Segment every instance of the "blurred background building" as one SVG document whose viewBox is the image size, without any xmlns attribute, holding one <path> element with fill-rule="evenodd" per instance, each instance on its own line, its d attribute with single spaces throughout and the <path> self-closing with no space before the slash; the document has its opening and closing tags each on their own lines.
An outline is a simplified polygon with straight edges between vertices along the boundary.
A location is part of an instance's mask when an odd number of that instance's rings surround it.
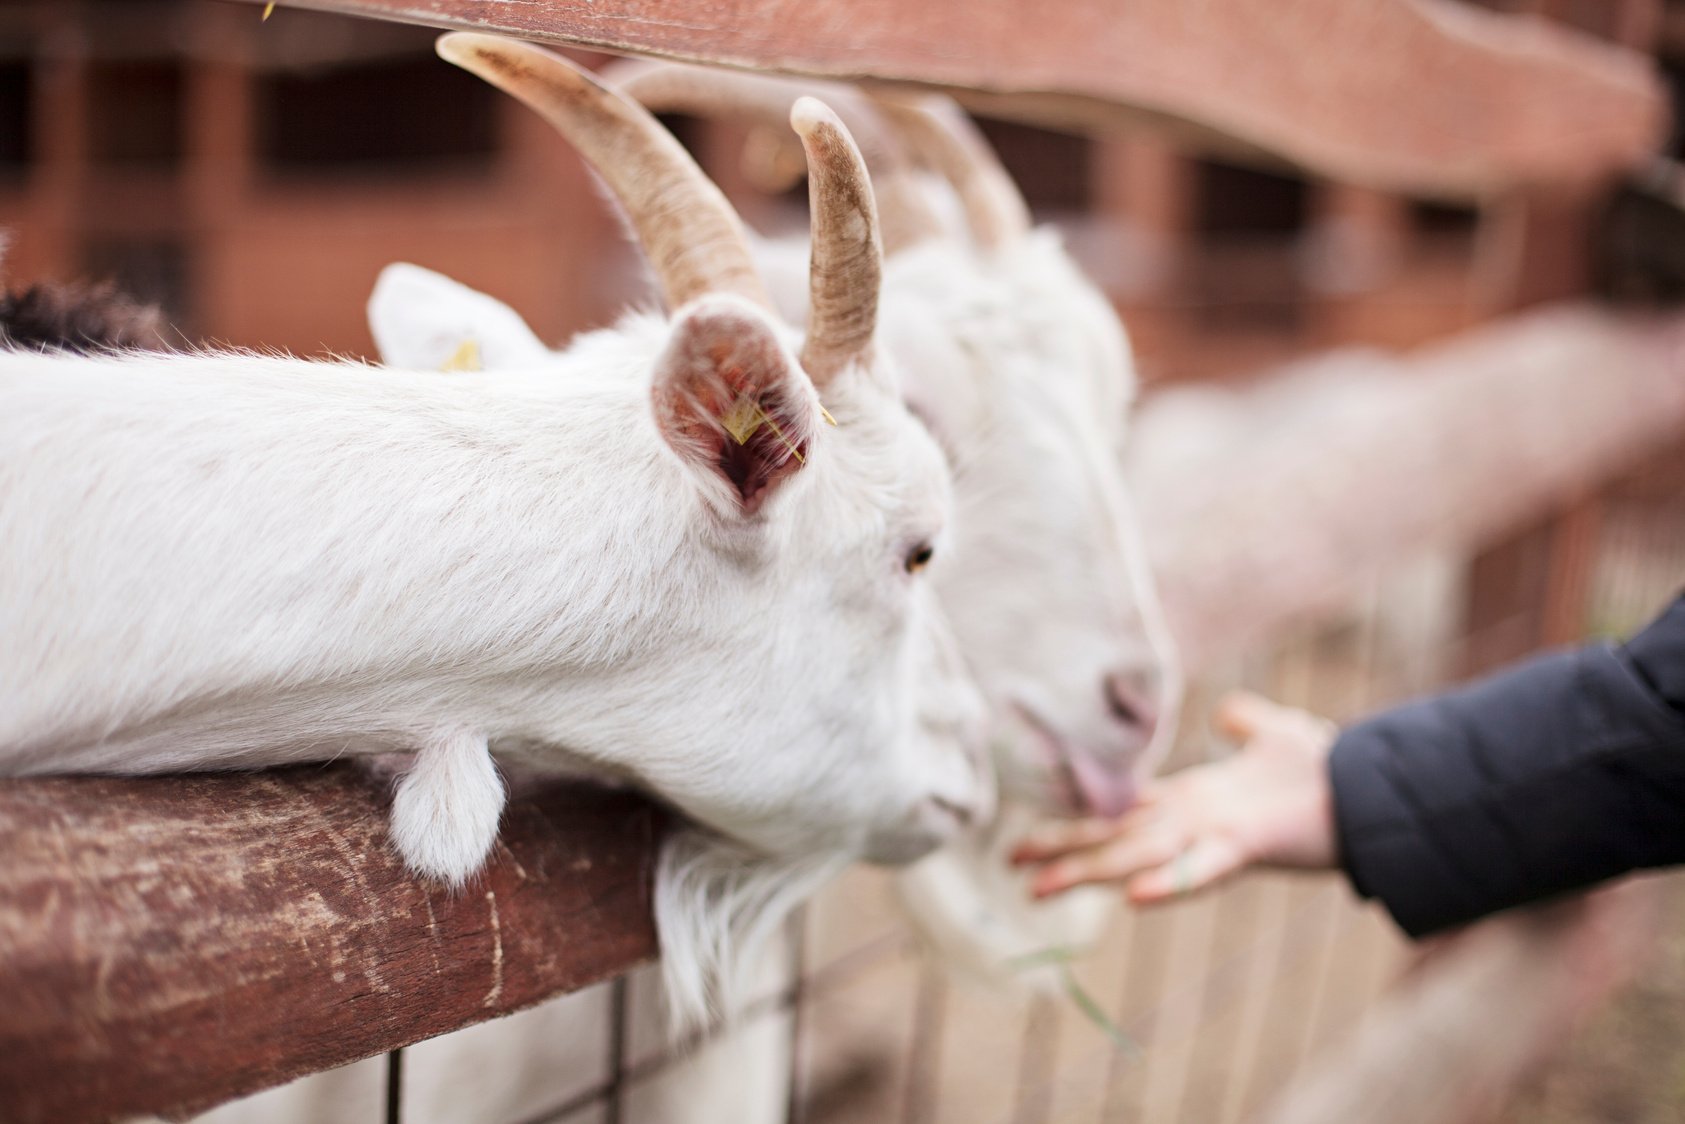
<svg viewBox="0 0 1685 1124">
<path fill-rule="evenodd" d="M 163 306 L 184 337 L 300 351 L 369 352 L 362 308 L 379 267 L 396 259 L 426 264 L 509 301 L 550 341 L 601 321 L 642 293 L 637 265 L 572 152 L 524 108 L 433 58 L 429 30 L 281 8 L 266 22 L 248 7 L 203 0 L 11 0 L 0 5 L 0 222 L 11 236 L 4 272 L 12 285 L 43 279 L 106 278 Z M 1400 198 L 1180 152 L 1144 134 L 1098 140 L 996 121 L 984 125 L 1041 218 L 1065 226 L 1076 254 L 1125 311 L 1149 379 L 1225 374 L 1330 343 L 1412 344 L 1477 320 L 1503 286 L 1480 262 L 1494 257 L 1477 206 Z M 782 203 L 755 196 L 735 167 L 740 136 L 724 125 L 674 123 L 751 220 L 777 225 Z M 1555 4 L 1556 14 L 1604 34 L 1619 35 L 1621 4 Z M 1666 66 L 1685 45 L 1685 8 L 1672 8 L 1657 42 Z"/>
</svg>

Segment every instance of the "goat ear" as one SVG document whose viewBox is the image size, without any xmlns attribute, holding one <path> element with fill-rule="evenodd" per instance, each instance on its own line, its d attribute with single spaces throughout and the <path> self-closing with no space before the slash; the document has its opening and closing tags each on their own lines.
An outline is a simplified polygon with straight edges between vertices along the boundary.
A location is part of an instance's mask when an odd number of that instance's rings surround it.
<svg viewBox="0 0 1685 1124">
<path fill-rule="evenodd" d="M 392 366 L 418 370 L 471 370 L 531 366 L 550 354 L 517 313 L 503 303 L 433 271 L 403 262 L 387 266 L 381 273 L 368 304 L 369 325 L 383 362 Z"/>
<path fill-rule="evenodd" d="M 765 313 L 742 299 L 718 294 L 697 299 L 677 315 L 667 348 L 656 364 L 652 390 L 654 416 L 663 438 L 712 494 L 728 507 L 753 515 L 786 479 L 806 463 L 820 409 L 811 381 L 776 335 Z"/>
</svg>

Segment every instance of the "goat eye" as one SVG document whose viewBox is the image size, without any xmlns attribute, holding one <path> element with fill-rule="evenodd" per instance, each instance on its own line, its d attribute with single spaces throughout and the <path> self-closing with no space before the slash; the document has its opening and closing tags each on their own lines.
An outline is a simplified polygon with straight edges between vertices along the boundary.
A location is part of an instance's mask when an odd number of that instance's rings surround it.
<svg viewBox="0 0 1685 1124">
<path fill-rule="evenodd" d="M 933 546 L 928 543 L 921 543 L 909 552 L 905 560 L 905 568 L 908 573 L 915 573 L 926 567 L 930 562 L 933 556 Z"/>
</svg>

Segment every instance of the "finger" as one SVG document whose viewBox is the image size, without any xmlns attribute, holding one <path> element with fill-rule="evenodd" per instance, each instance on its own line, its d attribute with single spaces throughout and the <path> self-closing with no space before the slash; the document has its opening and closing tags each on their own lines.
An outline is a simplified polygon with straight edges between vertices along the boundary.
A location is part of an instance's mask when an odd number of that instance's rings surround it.
<svg viewBox="0 0 1685 1124">
<path fill-rule="evenodd" d="M 1077 821 L 1064 821 L 1041 826 L 1016 845 L 1011 854 L 1011 861 L 1016 865 L 1027 865 L 1054 859 L 1071 852 L 1092 847 L 1111 839 L 1141 830 L 1157 813 L 1149 799 L 1144 798 L 1130 811 L 1117 818 L 1095 818 Z"/>
<path fill-rule="evenodd" d="M 1233 874 L 1245 865 L 1243 854 L 1235 842 L 1223 837 L 1209 837 L 1198 841 L 1166 863 L 1139 873 L 1127 880 L 1126 892 L 1130 901 L 1137 905 L 1157 904 L 1203 889 Z"/>
<path fill-rule="evenodd" d="M 1120 829 L 1119 821 L 1105 819 L 1089 819 L 1078 821 L 1050 824 L 1039 828 L 1016 846 L 1011 855 L 1012 863 L 1021 865 L 1043 861 L 1099 844 L 1115 836 Z"/>
<path fill-rule="evenodd" d="M 1243 742 L 1250 739 L 1262 730 L 1278 726 L 1291 711 L 1270 699 L 1252 692 L 1240 690 L 1227 693 L 1220 701 L 1214 716 L 1218 729 L 1232 739 Z"/>
<path fill-rule="evenodd" d="M 1089 850 L 1068 855 L 1047 865 L 1034 876 L 1031 885 L 1032 894 L 1038 898 L 1050 896 L 1080 885 L 1124 880 L 1142 870 L 1162 865 L 1172 860 L 1183 847 L 1182 839 L 1163 831 L 1154 831 L 1112 841 Z"/>
</svg>

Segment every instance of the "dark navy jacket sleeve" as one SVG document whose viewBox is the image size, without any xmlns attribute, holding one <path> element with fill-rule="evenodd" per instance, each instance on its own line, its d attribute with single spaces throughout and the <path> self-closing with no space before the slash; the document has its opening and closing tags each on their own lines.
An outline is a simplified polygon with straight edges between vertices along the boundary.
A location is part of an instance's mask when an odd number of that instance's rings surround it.
<svg viewBox="0 0 1685 1124">
<path fill-rule="evenodd" d="M 1659 618 L 1623 646 L 1601 645 L 1539 657 L 1463 689 L 1391 710 L 1344 731 L 1332 749 L 1330 767 L 1341 861 L 1358 892 L 1381 900 L 1404 931 L 1417 936 L 1641 868 L 1685 862 L 1685 595 L 1680 595 Z"/>
</svg>

